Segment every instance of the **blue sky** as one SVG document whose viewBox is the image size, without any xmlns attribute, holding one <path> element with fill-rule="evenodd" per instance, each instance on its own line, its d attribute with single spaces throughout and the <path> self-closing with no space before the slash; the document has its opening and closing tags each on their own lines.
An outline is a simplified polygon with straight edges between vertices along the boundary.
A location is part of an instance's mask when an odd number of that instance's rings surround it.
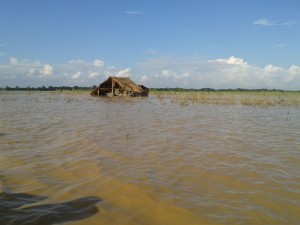
<svg viewBox="0 0 300 225">
<path fill-rule="evenodd" d="M 11 86 L 59 86 L 68 85 L 90 86 L 101 83 L 107 76 L 128 76 L 138 83 L 142 83 L 150 87 L 217 88 L 275 88 L 289 90 L 300 90 L 300 1 L 296 0 L 177 0 L 106 0 L 0 0 L 0 87 Z"/>
</svg>

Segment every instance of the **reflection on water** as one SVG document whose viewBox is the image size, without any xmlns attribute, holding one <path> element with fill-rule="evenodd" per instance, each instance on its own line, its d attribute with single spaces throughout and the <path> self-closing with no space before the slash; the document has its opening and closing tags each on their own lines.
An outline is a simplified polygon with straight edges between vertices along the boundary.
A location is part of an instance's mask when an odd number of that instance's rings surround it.
<svg viewBox="0 0 300 225">
<path fill-rule="evenodd" d="M 45 225 L 49 225 L 71 221 L 80 220 L 84 219 L 97 213 L 98 209 L 93 205 L 101 200 L 96 197 L 86 197 L 67 202 L 52 204 L 48 204 L 32 206 L 21 208 L 19 207 L 42 200 L 46 198 L 43 196 L 32 195 L 23 193 L 10 193 L 2 192 L 0 195 L 0 224 L 11 225 L 38 225 L 42 224 Z"/>
<path fill-rule="evenodd" d="M 112 102 L 106 98 L 93 98 L 89 96 L 74 96 L 61 94 L 41 93 L 25 94 L 9 92 L 2 92 L 0 97 L 0 184 L 4 190 L 9 190 L 15 193 L 29 193 L 35 196 L 48 196 L 48 198 L 26 207 L 42 207 L 42 211 L 50 214 L 52 206 L 60 202 L 66 203 L 89 196 L 96 196 L 103 200 L 96 206 L 100 212 L 83 220 L 77 220 L 75 215 L 68 216 L 69 220 L 59 220 L 57 223 L 71 221 L 70 217 L 75 217 L 69 224 L 150 224 L 260 224 L 297 224 L 300 220 L 300 111 L 298 107 L 262 107 L 210 105 L 193 105 L 183 106 L 151 97 L 146 99 L 132 98 L 115 98 Z M 92 205 L 97 202 L 91 201 Z"/>
</svg>

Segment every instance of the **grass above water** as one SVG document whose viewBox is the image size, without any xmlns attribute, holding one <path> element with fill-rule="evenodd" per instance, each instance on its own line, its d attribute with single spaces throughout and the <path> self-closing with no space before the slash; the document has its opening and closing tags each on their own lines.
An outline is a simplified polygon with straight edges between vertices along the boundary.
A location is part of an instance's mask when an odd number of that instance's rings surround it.
<svg viewBox="0 0 300 225">
<path fill-rule="evenodd" d="M 277 91 L 267 90 L 263 91 L 249 90 L 244 91 L 234 90 L 215 90 L 211 91 L 195 90 L 191 91 L 185 90 L 181 91 L 171 90 L 163 90 L 151 89 L 149 95 L 149 99 L 152 97 L 156 98 L 161 101 L 167 101 L 174 104 L 179 104 L 183 106 L 186 106 L 190 104 L 208 104 L 231 105 L 265 106 L 293 106 L 300 107 L 300 91 Z M 33 91 L 29 92 L 25 91 L 18 91 L 13 93 L 17 94 L 20 93 L 27 95 L 34 96 L 35 93 L 49 93 L 49 98 L 59 95 L 64 94 L 68 98 L 68 102 L 76 100 L 74 97 L 81 95 L 82 96 L 90 96 L 90 90 L 65 90 L 63 91 Z M 108 102 L 132 102 L 134 98 L 126 96 L 114 97 L 116 98 L 108 97 L 99 97 Z M 1 101 L 7 101 L 6 94 L 11 91 L 0 91 Z M 91 96 L 91 99 L 98 98 Z M 144 99 L 148 98 L 142 97 Z"/>
<path fill-rule="evenodd" d="M 178 103 L 182 105 L 188 105 L 189 103 L 198 104 L 211 104 L 234 105 L 262 106 L 300 106 L 300 91 L 248 91 L 198 91 L 165 91 L 156 90 L 152 91 L 151 90 L 151 94 L 162 100 L 165 99 L 169 99 L 173 103 Z"/>
</svg>

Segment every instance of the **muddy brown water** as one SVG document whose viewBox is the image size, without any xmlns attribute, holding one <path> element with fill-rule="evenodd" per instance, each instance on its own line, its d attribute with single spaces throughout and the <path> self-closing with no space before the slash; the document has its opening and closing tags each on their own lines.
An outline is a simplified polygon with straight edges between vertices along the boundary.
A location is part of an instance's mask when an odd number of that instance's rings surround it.
<svg viewBox="0 0 300 225">
<path fill-rule="evenodd" d="M 223 105 L 198 104 L 185 106 L 158 99 L 152 96 L 148 98 L 121 98 L 111 101 L 107 98 L 96 98 L 91 96 L 44 93 L 0 92 L 0 182 L 1 188 L 0 207 L 15 207 L 14 209 L 2 211 L 0 222 L 17 221 L 22 216 L 23 222 L 14 224 L 50 224 L 60 223 L 71 224 L 165 225 L 202 224 L 300 224 L 300 109 L 296 107 L 255 107 L 236 105 L 229 106 Z M 58 220 L 51 214 L 60 213 Z"/>
</svg>

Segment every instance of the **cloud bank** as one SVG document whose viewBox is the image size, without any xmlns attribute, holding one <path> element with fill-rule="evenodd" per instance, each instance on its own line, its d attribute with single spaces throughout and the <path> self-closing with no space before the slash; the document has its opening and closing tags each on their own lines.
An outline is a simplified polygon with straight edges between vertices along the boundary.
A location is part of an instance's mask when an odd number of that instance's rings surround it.
<svg viewBox="0 0 300 225">
<path fill-rule="evenodd" d="M 151 87 L 171 87 L 194 88 L 214 88 L 218 89 L 227 88 L 239 88 L 254 89 L 261 88 L 291 90 L 300 90 L 300 67 L 297 65 L 292 65 L 286 68 L 270 64 L 262 67 L 250 64 L 244 59 L 232 56 L 227 58 L 222 58 L 206 60 L 195 58 L 176 58 L 164 56 L 154 56 L 138 63 L 134 68 L 130 67 L 118 69 L 115 65 L 106 65 L 102 59 L 96 59 L 90 62 L 79 59 L 74 59 L 62 64 L 51 64 L 38 61 L 19 59 L 15 57 L 11 57 L 8 62 L 0 65 L 0 87 L 11 86 L 32 86 L 36 87 L 44 85 L 47 86 L 90 86 L 98 84 L 109 76 L 130 77 L 136 82 Z"/>
<path fill-rule="evenodd" d="M 154 58 L 139 64 L 139 69 L 141 74 L 140 81 L 151 87 L 173 87 L 196 88 L 214 88 L 218 89 L 229 88 L 237 88 L 256 89 L 261 88 L 291 90 L 300 90 L 300 67 L 296 65 L 292 65 L 288 68 L 278 67 L 270 64 L 263 67 L 259 67 L 248 63 L 244 59 L 231 56 L 232 57 L 209 60 L 189 59 L 185 60 L 168 57 Z M 155 70 L 155 72 L 149 73 L 146 72 L 151 70 Z"/>
<path fill-rule="evenodd" d="M 91 86 L 96 84 L 110 76 L 123 76 L 121 77 L 131 76 L 130 72 L 130 68 L 122 69 L 118 69 L 114 66 L 105 67 L 105 64 L 103 60 L 97 59 L 91 62 L 86 61 L 79 59 L 73 59 L 63 64 L 56 64 L 52 65 L 35 60 L 34 61 L 30 60 L 18 59 L 15 57 L 11 57 L 8 63 L 4 64 L 0 64 L 0 87 L 11 86 L 11 87 L 18 86 L 33 86 L 35 87 L 44 85 L 55 86 L 74 86 L 78 85 L 83 86 Z"/>
</svg>

